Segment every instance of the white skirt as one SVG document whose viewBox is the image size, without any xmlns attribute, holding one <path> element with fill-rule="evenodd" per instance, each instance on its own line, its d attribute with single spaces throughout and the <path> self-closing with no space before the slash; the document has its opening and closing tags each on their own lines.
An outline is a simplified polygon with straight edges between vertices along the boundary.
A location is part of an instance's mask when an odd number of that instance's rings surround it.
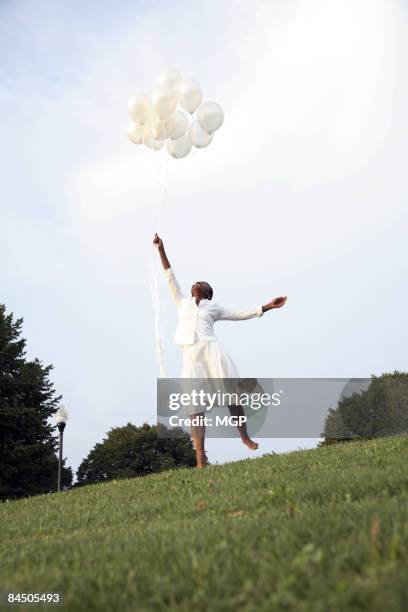
<svg viewBox="0 0 408 612">
<path fill-rule="evenodd" d="M 184 378 L 239 378 L 239 374 L 236 365 L 232 359 L 222 346 L 218 339 L 194 342 L 194 344 L 181 346 L 183 360 L 181 377 Z"/>
<path fill-rule="evenodd" d="M 205 390 L 211 393 L 236 393 L 238 390 L 236 385 L 239 378 L 238 370 L 234 362 L 218 340 L 212 340 L 198 341 L 191 345 L 186 345 L 182 346 L 183 365 L 182 366 L 182 388 L 184 393 L 192 393 L 192 390 L 199 389 L 204 385 L 190 379 L 206 379 Z M 193 406 L 187 406 L 184 408 L 185 414 L 189 416 L 196 413 L 203 412 L 204 408 L 199 409 Z M 233 400 L 230 404 L 237 404 L 238 400 Z M 221 379 L 234 379 L 232 380 L 219 380 Z"/>
</svg>

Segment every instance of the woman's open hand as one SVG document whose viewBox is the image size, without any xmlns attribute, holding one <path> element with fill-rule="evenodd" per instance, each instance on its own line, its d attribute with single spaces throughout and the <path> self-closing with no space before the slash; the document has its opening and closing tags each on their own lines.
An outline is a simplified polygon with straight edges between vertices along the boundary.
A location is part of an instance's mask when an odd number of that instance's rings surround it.
<svg viewBox="0 0 408 612">
<path fill-rule="evenodd" d="M 285 297 L 279 297 L 275 298 L 270 302 L 271 308 L 280 308 L 284 306 L 287 300 L 287 296 L 283 296 Z"/>
<path fill-rule="evenodd" d="M 287 300 L 287 296 L 282 296 L 284 297 L 279 297 L 275 298 L 268 303 L 262 307 L 263 311 L 263 312 L 267 312 L 269 310 L 283 307 L 285 304 Z"/>
</svg>

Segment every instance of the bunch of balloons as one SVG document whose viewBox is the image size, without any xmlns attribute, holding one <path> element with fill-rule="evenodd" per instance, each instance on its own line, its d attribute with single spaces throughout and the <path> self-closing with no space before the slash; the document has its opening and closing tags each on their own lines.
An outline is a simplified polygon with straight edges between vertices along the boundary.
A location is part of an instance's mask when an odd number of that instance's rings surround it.
<svg viewBox="0 0 408 612">
<path fill-rule="evenodd" d="M 157 81 L 157 85 L 149 94 L 137 93 L 129 99 L 128 109 L 131 119 L 128 129 L 128 137 L 135 144 L 143 144 L 156 151 L 160 149 L 166 144 L 168 153 L 174 158 L 178 159 L 188 156 L 193 146 L 199 148 L 207 147 L 213 141 L 213 133 L 223 124 L 224 114 L 220 105 L 215 102 L 208 102 L 202 103 L 202 92 L 200 86 L 195 80 L 183 78 L 180 72 L 174 68 L 167 68 L 160 73 Z"/>
</svg>

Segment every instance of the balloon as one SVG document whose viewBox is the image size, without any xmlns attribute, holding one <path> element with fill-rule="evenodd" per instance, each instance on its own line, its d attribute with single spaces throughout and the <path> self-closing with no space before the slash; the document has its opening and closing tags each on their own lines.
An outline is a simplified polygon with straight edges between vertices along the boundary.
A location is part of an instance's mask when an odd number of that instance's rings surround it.
<svg viewBox="0 0 408 612">
<path fill-rule="evenodd" d="M 131 118 L 138 124 L 142 125 L 146 122 L 149 112 L 149 99 L 147 95 L 142 93 L 138 93 L 131 97 L 128 103 L 128 111 Z"/>
<path fill-rule="evenodd" d="M 165 140 L 167 137 L 166 133 L 166 129 L 164 123 L 159 121 L 157 121 L 148 126 L 150 131 L 150 135 L 153 140 Z"/>
<path fill-rule="evenodd" d="M 158 82 L 159 86 L 174 88 L 182 79 L 182 75 L 177 69 L 169 67 L 161 71 L 158 78 Z"/>
<path fill-rule="evenodd" d="M 188 120 L 186 115 L 181 111 L 176 110 L 173 114 L 164 121 L 165 131 L 166 136 L 174 140 L 178 139 L 185 135 L 187 131 L 188 127 Z"/>
<path fill-rule="evenodd" d="M 189 154 L 191 150 L 192 146 L 191 140 L 188 133 L 182 137 L 176 140 L 169 139 L 167 142 L 167 149 L 169 154 L 173 157 L 177 159 L 183 158 Z"/>
<path fill-rule="evenodd" d="M 193 121 L 190 126 L 189 131 L 190 138 L 194 146 L 198 148 L 203 148 L 207 146 L 212 142 L 213 136 L 204 131 L 198 122 L 199 121 Z"/>
<path fill-rule="evenodd" d="M 207 102 L 202 104 L 197 113 L 197 119 L 201 127 L 209 134 L 211 134 L 219 128 L 222 124 L 224 119 L 224 115 L 223 111 L 221 107 L 218 103 L 214 102 Z"/>
<path fill-rule="evenodd" d="M 173 89 L 169 87 L 160 86 L 154 89 L 151 95 L 151 102 L 153 111 L 155 112 L 160 119 L 163 119 L 172 113 L 173 113 L 176 108 L 177 104 L 177 96 Z"/>
<path fill-rule="evenodd" d="M 158 140 L 152 139 L 149 135 L 148 137 L 144 137 L 143 142 L 147 147 L 151 149 L 156 151 L 160 150 L 163 146 L 165 142 L 165 140 Z"/>
<path fill-rule="evenodd" d="M 173 67 L 165 67 L 158 75 L 157 84 L 150 93 L 137 93 L 129 101 L 128 109 L 132 120 L 128 127 L 128 138 L 135 144 L 143 143 L 148 147 L 154 150 L 160 150 L 166 143 L 168 154 L 176 158 L 182 158 L 189 154 L 193 146 L 197 148 L 207 147 L 213 141 L 213 134 L 222 124 L 224 120 L 224 114 L 220 105 L 215 102 L 206 102 L 202 105 L 202 94 L 200 86 L 196 81 L 190 78 L 184 79 L 179 70 Z M 190 118 L 195 113 L 194 120 Z"/>
<path fill-rule="evenodd" d="M 133 121 L 129 122 L 128 131 L 128 136 L 131 141 L 136 144 L 142 144 L 143 142 L 144 127 L 135 123 Z"/>
<path fill-rule="evenodd" d="M 199 106 L 201 102 L 202 98 L 202 94 L 201 89 L 197 82 L 191 79 L 184 79 L 177 85 L 177 90 L 180 97 L 180 104 L 184 110 L 190 113 L 194 113 Z"/>
</svg>

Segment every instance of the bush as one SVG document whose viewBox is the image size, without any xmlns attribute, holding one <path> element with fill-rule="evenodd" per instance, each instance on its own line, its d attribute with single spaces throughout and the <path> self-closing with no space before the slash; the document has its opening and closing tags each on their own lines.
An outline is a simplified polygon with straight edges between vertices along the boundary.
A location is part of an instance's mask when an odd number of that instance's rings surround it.
<svg viewBox="0 0 408 612">
<path fill-rule="evenodd" d="M 139 428 L 129 422 L 126 426 L 111 429 L 102 443 L 96 444 L 94 448 L 82 462 L 77 472 L 77 481 L 78 485 L 104 482 L 109 480 L 143 476 L 156 472 L 179 467 L 191 467 L 195 465 L 195 455 L 191 439 L 187 434 L 181 431 L 177 432 L 177 437 L 160 437 L 160 428 L 165 429 L 163 425 L 153 426 L 145 424 Z"/>
</svg>

